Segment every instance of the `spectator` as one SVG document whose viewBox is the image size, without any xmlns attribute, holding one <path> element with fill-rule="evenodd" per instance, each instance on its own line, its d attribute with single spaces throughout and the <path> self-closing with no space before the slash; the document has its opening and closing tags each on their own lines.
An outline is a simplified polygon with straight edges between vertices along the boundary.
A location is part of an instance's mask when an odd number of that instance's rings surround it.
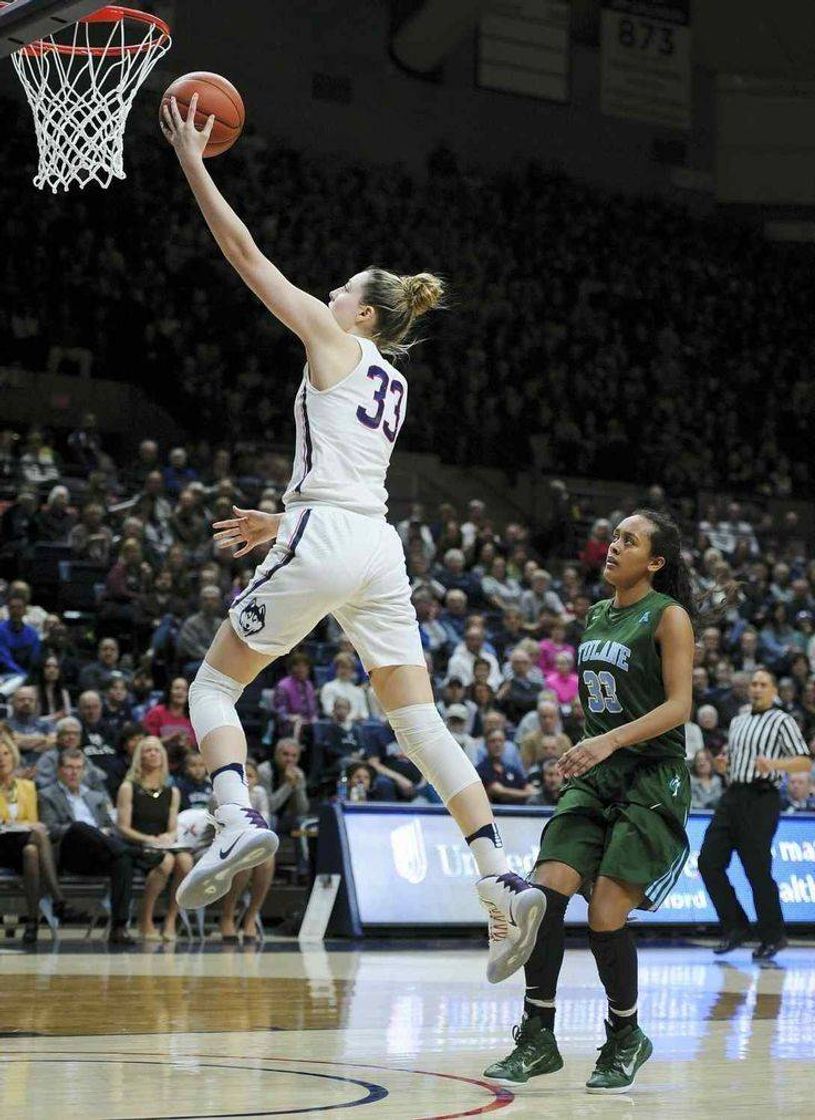
<svg viewBox="0 0 815 1120">
<path fill-rule="evenodd" d="M 8 595 L 21 595 L 25 598 L 26 608 L 22 620 L 26 625 L 34 628 L 42 639 L 45 623 L 48 613 L 43 607 L 32 603 L 32 592 L 30 584 L 21 579 L 16 579 L 9 585 Z M 7 601 L 0 609 L 0 621 L 6 621 L 9 617 Z"/>
<path fill-rule="evenodd" d="M 578 677 L 573 668 L 573 657 L 571 652 L 560 652 L 555 656 L 555 670 L 546 674 L 546 685 L 555 695 L 559 704 L 563 707 L 576 701 L 578 696 Z"/>
<path fill-rule="evenodd" d="M 180 810 L 183 811 L 192 808 L 200 808 L 207 809 L 210 803 L 213 791 L 203 758 L 197 750 L 192 750 L 186 755 L 184 767 L 184 774 L 175 781 L 181 795 Z"/>
<path fill-rule="evenodd" d="M 108 942 L 113 945 L 128 946 L 136 942 L 127 934 L 133 878 L 132 852 L 116 833 L 110 810 L 112 806 L 107 796 L 84 785 L 83 778 L 86 762 L 82 750 L 69 748 L 60 755 L 57 780 L 40 791 L 39 800 L 42 820 L 56 849 L 59 871 L 82 875 L 108 875 L 111 883 L 111 925 Z"/>
<path fill-rule="evenodd" d="M 335 700 L 341 696 L 348 700 L 350 707 L 350 720 L 357 721 L 369 718 L 368 704 L 364 690 L 355 683 L 355 665 L 353 657 L 344 653 L 337 653 L 333 659 L 335 677 L 324 684 L 320 691 L 320 701 L 323 714 L 328 716 L 332 713 Z"/>
<path fill-rule="evenodd" d="M 546 756 L 559 757 L 572 746 L 571 740 L 563 732 L 561 725 L 558 704 L 544 695 L 538 699 L 536 710 L 527 714 L 518 726 L 516 734 L 522 762 L 525 768 L 530 772 Z"/>
<path fill-rule="evenodd" d="M 175 540 L 183 544 L 191 560 L 203 560 L 209 551 L 210 541 L 210 531 L 206 515 L 199 505 L 194 492 L 188 489 L 181 492 L 171 518 L 170 526 Z"/>
<path fill-rule="evenodd" d="M 122 836 L 136 849 L 133 858 L 134 865 L 147 873 L 139 921 L 139 936 L 146 941 L 165 940 L 174 942 L 177 916 L 176 889 L 193 864 L 190 852 L 165 850 L 175 841 L 181 791 L 168 784 L 169 772 L 166 752 L 160 740 L 152 736 L 146 736 L 137 747 L 126 777 L 119 789 L 117 799 L 117 826 Z M 162 932 L 158 932 L 154 923 L 155 904 L 169 882 L 170 886 L 167 909 Z"/>
<path fill-rule="evenodd" d="M 343 696 L 337 696 L 333 705 L 330 724 L 322 729 L 320 742 L 321 750 L 315 753 L 315 760 L 321 763 L 319 771 L 312 771 L 312 779 L 315 784 L 321 779 L 328 786 L 334 787 L 341 769 L 351 758 L 363 756 L 364 748 L 358 725 L 351 720 L 351 702 Z"/>
<path fill-rule="evenodd" d="M 460 590 L 454 589 L 447 592 L 444 599 L 444 608 L 439 616 L 439 620 L 444 628 L 448 639 L 448 644 L 451 650 L 463 640 L 465 630 L 467 626 L 468 608 L 469 604 L 467 594 Z"/>
<path fill-rule="evenodd" d="M 37 514 L 38 538 L 43 541 L 67 544 L 70 532 L 75 523 L 76 517 L 73 511 L 69 508 L 70 496 L 67 487 L 60 485 L 55 485 L 50 491 L 44 509 Z"/>
<path fill-rule="evenodd" d="M 195 675 L 220 626 L 224 616 L 222 597 L 218 587 L 206 586 L 199 591 L 198 611 L 185 619 L 180 629 L 177 646 L 178 657 L 184 662 L 183 669 L 184 675 L 189 679 Z"/>
<path fill-rule="evenodd" d="M 435 659 L 445 655 L 450 641 L 449 633 L 438 617 L 439 611 L 439 606 L 437 601 L 429 591 L 421 588 L 412 595 L 412 601 L 416 611 L 423 648 L 429 650 Z"/>
<path fill-rule="evenodd" d="M 142 548 L 137 540 L 129 538 L 122 541 L 117 560 L 107 575 L 100 603 L 100 619 L 108 629 L 123 626 L 129 633 L 143 628 L 143 617 L 141 609 L 142 599 L 150 590 L 153 574 L 150 564 L 143 559 Z"/>
<path fill-rule="evenodd" d="M 509 670 L 505 674 L 506 679 L 497 691 L 495 704 L 504 712 L 511 723 L 516 724 L 528 713 L 536 709 L 540 685 L 530 678 L 530 672 L 532 665 L 529 655 L 521 647 L 517 647 L 511 652 Z"/>
<path fill-rule="evenodd" d="M 541 640 L 539 646 L 540 653 L 539 660 L 539 665 L 544 676 L 555 669 L 557 656 L 562 653 L 568 653 L 573 657 L 575 652 L 573 647 L 566 641 L 566 622 L 562 619 L 556 619 L 552 623 L 548 637 Z"/>
<path fill-rule="evenodd" d="M 564 780 L 558 765 L 557 759 L 549 757 L 543 759 L 537 768 L 529 773 L 529 782 L 537 791 L 531 799 L 529 803 L 547 806 L 555 806 L 559 799 Z"/>
<path fill-rule="evenodd" d="M 536 791 L 528 781 L 522 769 L 509 767 L 505 765 L 502 759 L 506 742 L 504 732 L 496 729 L 486 736 L 485 741 L 488 756 L 475 768 L 485 787 L 489 798 L 493 802 L 516 804 L 527 804 Z"/>
<path fill-rule="evenodd" d="M 565 613 L 563 603 L 559 597 L 552 589 L 552 578 L 549 572 L 544 569 L 535 569 L 531 575 L 529 588 L 522 592 L 519 606 L 525 622 L 528 628 L 534 632 L 539 630 L 541 614 L 545 611 L 560 617 Z"/>
<path fill-rule="evenodd" d="M 375 786 L 377 794 L 382 800 L 395 801 L 413 801 L 425 785 L 422 775 L 395 739 L 390 725 L 386 725 L 383 734 L 379 740 L 369 746 L 367 760 L 377 775 Z"/>
<path fill-rule="evenodd" d="M 585 594 L 576 594 L 569 605 L 571 617 L 567 622 L 565 636 L 565 642 L 576 650 L 582 640 L 586 628 L 588 611 L 591 605 L 591 598 Z"/>
<path fill-rule="evenodd" d="M 704 748 L 714 757 L 720 754 L 725 748 L 727 740 L 726 733 L 719 727 L 719 714 L 715 706 L 711 704 L 700 706 L 697 712 L 697 721 L 702 734 Z"/>
<path fill-rule="evenodd" d="M 55 737 L 54 745 L 45 750 L 38 759 L 33 777 L 38 790 L 46 788 L 57 780 L 60 756 L 64 750 L 80 749 L 82 741 L 82 723 L 73 716 L 66 716 L 57 722 L 54 729 Z M 108 797 L 106 772 L 87 759 L 82 778 L 83 784 L 94 791 L 102 793 Z"/>
<path fill-rule="evenodd" d="M 123 674 L 118 671 L 114 671 L 109 678 L 103 694 L 103 720 L 114 738 L 118 736 L 124 726 L 133 721 L 133 713 L 126 682 Z"/>
<path fill-rule="evenodd" d="M 370 764 L 362 760 L 356 760 L 348 765 L 345 771 L 348 784 L 349 800 L 353 802 L 382 800 L 375 790 L 376 774 Z"/>
<path fill-rule="evenodd" d="M 142 721 L 147 733 L 160 739 L 168 750 L 171 743 L 178 743 L 185 750 L 198 747 L 193 726 L 190 720 L 188 699 L 189 687 L 187 680 L 183 677 L 175 677 L 170 683 L 162 703 L 155 705 L 147 712 Z"/>
<path fill-rule="evenodd" d="M 80 522 L 72 527 L 68 536 L 68 541 L 75 559 L 106 566 L 109 562 L 113 546 L 113 534 L 111 529 L 103 523 L 104 509 L 99 503 L 91 502 L 83 507 Z"/>
<path fill-rule="evenodd" d="M 791 773 L 787 775 L 781 799 L 783 812 L 790 813 L 815 811 L 815 795 L 811 773 Z"/>
<path fill-rule="evenodd" d="M 188 465 L 186 450 L 182 447 L 174 447 L 169 454 L 169 462 L 162 472 L 164 492 L 171 497 L 177 499 L 181 493 L 189 484 L 198 480 L 198 473 Z"/>
<path fill-rule="evenodd" d="M 482 596 L 489 606 L 498 611 L 503 611 L 510 607 L 517 607 L 520 602 L 522 590 L 518 581 L 507 574 L 507 567 L 506 560 L 501 556 L 496 556 L 492 562 L 489 573 L 481 580 L 481 590 Z"/>
<path fill-rule="evenodd" d="M 82 727 L 81 747 L 86 758 L 105 773 L 107 790 L 112 800 L 116 796 L 120 785 L 128 769 L 128 760 L 116 747 L 116 733 L 110 729 L 103 719 L 103 706 L 99 693 L 93 690 L 87 690 L 80 695 L 78 702 L 78 712 Z"/>
<path fill-rule="evenodd" d="M 522 615 L 519 609 L 515 607 L 510 607 L 503 611 L 500 628 L 493 632 L 492 637 L 497 657 L 502 660 L 508 657 L 510 651 L 520 646 L 523 641 L 529 637 L 524 628 Z M 506 673 L 506 664 L 503 668 Z M 538 683 L 542 681 L 541 677 Z"/>
<path fill-rule="evenodd" d="M 67 905 L 58 882 L 53 852 L 45 827 L 39 823 L 36 789 L 32 781 L 17 776 L 20 766 L 20 756 L 12 737 L 0 724 L 0 867 L 5 867 L 15 872 L 23 878 L 28 914 L 23 937 L 23 943 L 32 944 L 37 940 L 39 924 L 39 902 L 42 885 L 52 900 L 53 912 L 60 921 L 76 920 L 78 914 Z M 31 826 L 27 831 L 18 826 Z M 7 831 L 3 829 L 3 825 L 12 827 Z"/>
<path fill-rule="evenodd" d="M 449 661 L 447 671 L 448 677 L 458 677 L 467 688 L 474 680 L 474 665 L 477 658 L 486 661 L 489 666 L 488 683 L 496 692 L 503 681 L 497 659 L 485 649 L 485 634 L 481 626 L 471 626 L 465 631 L 464 640 L 455 649 Z"/>
<path fill-rule="evenodd" d="M 611 527 L 608 520 L 601 518 L 595 521 L 589 538 L 579 557 L 583 571 L 590 579 L 599 577 L 604 568 L 611 537 Z"/>
<path fill-rule="evenodd" d="M 290 831 L 297 823 L 299 819 L 308 813 L 309 807 L 305 776 L 299 765 L 302 749 L 300 743 L 292 737 L 284 737 L 279 740 L 275 747 L 272 764 L 264 763 L 258 768 L 259 777 L 263 782 L 265 776 L 269 800 L 269 809 L 272 816 L 272 827 L 281 832 Z"/>
<path fill-rule="evenodd" d="M 287 663 L 288 674 L 279 681 L 274 694 L 273 709 L 281 727 L 285 728 L 286 735 L 300 741 L 304 728 L 310 728 L 318 716 L 317 698 L 314 687 L 310 679 L 311 667 L 311 659 L 304 651 L 294 651 L 289 657 Z"/>
<path fill-rule="evenodd" d="M 40 652 L 40 639 L 34 627 L 25 624 L 23 619 L 27 606 L 25 596 L 19 592 L 8 595 L 7 604 L 9 617 L 6 621 L 0 622 L 0 695 L 8 696 L 18 687 L 29 674 L 33 674 Z"/>
<path fill-rule="evenodd" d="M 694 755 L 691 771 L 691 806 L 695 809 L 715 809 L 724 791 L 724 786 L 721 776 L 714 772 L 712 755 L 708 749 L 703 748 Z"/>
<path fill-rule="evenodd" d="M 760 633 L 759 649 L 764 662 L 776 675 L 785 673 L 790 658 L 799 647 L 798 636 L 790 623 L 786 605 L 782 599 L 773 606 L 769 620 Z"/>
<path fill-rule="evenodd" d="M 84 691 L 91 690 L 101 692 L 106 689 L 111 677 L 114 672 L 121 673 L 127 684 L 128 674 L 119 665 L 120 653 L 119 642 L 114 638 L 108 637 L 102 639 L 97 646 L 97 656 L 95 661 L 87 665 L 79 673 L 79 688 Z"/>
<path fill-rule="evenodd" d="M 51 746 L 53 740 L 50 723 L 37 714 L 36 691 L 33 686 L 25 685 L 18 688 L 11 697 L 11 713 L 4 726 L 11 734 L 21 758 L 21 764 L 25 772 L 23 776 L 29 778 L 33 776 L 27 772 L 36 766 L 42 754 Z"/>
<path fill-rule="evenodd" d="M 459 548 L 447 548 L 443 555 L 442 565 L 436 570 L 436 578 L 448 593 L 452 590 L 458 590 L 465 594 L 469 603 L 476 603 L 481 601 L 481 586 L 476 576 L 465 570 L 465 553 Z"/>
<path fill-rule="evenodd" d="M 37 517 L 38 500 L 36 494 L 28 489 L 22 489 L 17 494 L 14 501 L 4 510 L 0 519 L 0 571 L 10 576 L 17 576 L 27 564 L 32 554 L 34 545 L 39 538 L 40 529 Z"/>
<path fill-rule="evenodd" d="M 752 673 L 761 663 L 759 652 L 759 635 L 753 627 L 747 626 L 741 633 L 738 640 L 738 648 L 734 655 L 734 663 L 736 668 L 747 673 Z"/>
<path fill-rule="evenodd" d="M 63 675 L 59 657 L 49 653 L 40 662 L 34 680 L 34 686 L 36 694 L 36 707 L 41 719 L 54 723 L 71 713 L 71 699 Z"/>
<path fill-rule="evenodd" d="M 435 705 L 444 719 L 451 704 L 463 704 L 467 713 L 467 731 L 471 733 L 477 708 L 474 701 L 465 699 L 465 690 L 461 679 L 457 677 L 451 677 L 446 680 L 441 689 L 440 697 Z"/>
</svg>

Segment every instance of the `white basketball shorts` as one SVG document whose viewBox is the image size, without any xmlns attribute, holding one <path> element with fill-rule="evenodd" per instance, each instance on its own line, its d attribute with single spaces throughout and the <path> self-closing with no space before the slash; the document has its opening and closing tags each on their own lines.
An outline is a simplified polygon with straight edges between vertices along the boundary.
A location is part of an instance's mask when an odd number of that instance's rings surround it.
<svg viewBox="0 0 815 1120">
<path fill-rule="evenodd" d="M 385 521 L 333 506 L 294 507 L 283 516 L 276 542 L 228 613 L 235 632 L 251 649 L 271 657 L 283 656 L 304 639 L 324 616 L 332 613 L 355 647 L 366 670 L 401 664 L 426 665 L 416 615 L 412 603 L 402 546 L 396 530 Z"/>
</svg>

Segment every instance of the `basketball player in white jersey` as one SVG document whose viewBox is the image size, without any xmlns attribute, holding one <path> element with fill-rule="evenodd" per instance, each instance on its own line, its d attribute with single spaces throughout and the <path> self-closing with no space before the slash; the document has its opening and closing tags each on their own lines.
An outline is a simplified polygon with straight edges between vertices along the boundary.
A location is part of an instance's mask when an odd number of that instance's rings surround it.
<svg viewBox="0 0 815 1120">
<path fill-rule="evenodd" d="M 184 122 L 174 101 L 163 111 L 162 130 L 173 147 L 208 226 L 228 261 L 269 310 L 304 342 L 307 362 L 295 402 L 296 448 L 294 467 L 281 516 L 251 511 L 221 526 L 220 545 L 242 544 L 239 555 L 266 541 L 273 545 L 216 636 L 189 690 L 190 715 L 218 800 L 215 842 L 177 889 L 179 905 L 198 908 L 226 894 L 236 872 L 274 855 L 279 840 L 250 805 L 245 779 L 246 739 L 234 707 L 243 689 L 269 662 L 289 652 L 327 613 L 333 613 L 356 647 L 400 746 L 439 793 L 466 838 L 481 876 L 476 889 L 490 916 L 489 980 L 499 982 L 526 962 L 546 907 L 545 895 L 509 870 L 485 790 L 470 761 L 450 734 L 435 707 L 398 534 L 386 521 L 386 470 L 406 413 L 407 381 L 382 354 L 403 352 L 414 320 L 439 302 L 443 284 L 429 273 L 405 278 L 371 267 L 331 292 L 328 306 L 290 283 L 257 247 L 247 229 L 220 194 L 201 159 L 214 118 L 200 131 L 195 128 L 195 97 Z"/>
</svg>

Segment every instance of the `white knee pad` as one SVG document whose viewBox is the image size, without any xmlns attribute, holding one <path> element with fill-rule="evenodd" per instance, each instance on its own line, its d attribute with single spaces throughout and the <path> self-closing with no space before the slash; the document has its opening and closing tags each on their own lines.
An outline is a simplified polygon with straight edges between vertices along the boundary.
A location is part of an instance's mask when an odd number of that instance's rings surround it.
<svg viewBox="0 0 815 1120">
<path fill-rule="evenodd" d="M 203 660 L 189 690 L 189 705 L 190 717 L 199 747 L 207 734 L 220 727 L 230 726 L 241 729 L 241 724 L 235 706 L 243 691 L 244 685 L 215 669 Z"/>
<path fill-rule="evenodd" d="M 386 715 L 398 741 L 405 753 L 433 786 L 446 804 L 464 789 L 481 781 L 472 763 L 449 731 L 435 706 L 431 704 L 418 704 L 399 708 Z"/>
</svg>

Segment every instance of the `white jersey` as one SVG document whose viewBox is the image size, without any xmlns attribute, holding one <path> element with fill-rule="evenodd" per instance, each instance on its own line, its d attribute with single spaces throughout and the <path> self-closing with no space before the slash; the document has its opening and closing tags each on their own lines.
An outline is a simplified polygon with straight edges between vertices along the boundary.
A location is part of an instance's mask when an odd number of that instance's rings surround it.
<svg viewBox="0 0 815 1120">
<path fill-rule="evenodd" d="M 407 400 L 407 380 L 384 358 L 371 340 L 358 338 L 362 353 L 358 365 L 341 381 L 328 390 L 318 391 L 310 381 L 307 364 L 295 401 L 296 444 L 292 477 L 283 499 L 286 509 L 304 506 L 330 505 L 368 516 L 384 518 L 387 508 L 386 474 L 397 437 L 405 419 Z"/>
</svg>

